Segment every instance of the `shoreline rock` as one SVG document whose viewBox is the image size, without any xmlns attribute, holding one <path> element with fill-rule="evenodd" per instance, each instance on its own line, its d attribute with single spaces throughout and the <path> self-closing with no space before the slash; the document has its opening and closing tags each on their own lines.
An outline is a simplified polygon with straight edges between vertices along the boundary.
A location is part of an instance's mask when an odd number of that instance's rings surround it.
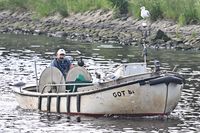
<svg viewBox="0 0 200 133">
<path fill-rule="evenodd" d="M 151 23 L 148 24 L 151 26 L 143 27 L 142 24 L 146 21 L 142 20 L 136 20 L 131 17 L 125 17 L 113 19 L 113 11 L 101 11 L 103 10 L 90 11 L 83 13 L 73 14 L 68 17 L 64 18 L 58 14 L 44 18 L 36 18 L 34 13 L 22 11 L 18 11 L 14 12 L 6 10 L 7 11 L 0 11 L 0 33 L 28 34 L 39 35 L 45 35 L 51 37 L 62 37 L 73 41 L 90 42 L 114 43 L 124 45 L 139 45 L 144 39 L 149 47 L 158 49 L 161 48 L 169 49 L 186 50 L 200 50 L 200 25 L 190 25 L 181 27 L 174 22 L 162 20 Z M 146 37 L 143 36 L 146 35 Z"/>
</svg>

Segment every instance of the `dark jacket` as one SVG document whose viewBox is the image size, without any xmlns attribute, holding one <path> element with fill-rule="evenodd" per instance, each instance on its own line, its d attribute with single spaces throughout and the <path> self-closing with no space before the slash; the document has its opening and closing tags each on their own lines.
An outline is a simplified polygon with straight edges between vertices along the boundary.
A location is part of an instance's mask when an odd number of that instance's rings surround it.
<svg viewBox="0 0 200 133">
<path fill-rule="evenodd" d="M 71 64 L 70 60 L 66 58 L 62 59 L 64 60 L 60 60 L 56 58 L 52 61 L 51 66 L 56 67 L 60 70 L 65 78 L 66 78 L 66 74 L 67 74 L 70 68 Z"/>
</svg>

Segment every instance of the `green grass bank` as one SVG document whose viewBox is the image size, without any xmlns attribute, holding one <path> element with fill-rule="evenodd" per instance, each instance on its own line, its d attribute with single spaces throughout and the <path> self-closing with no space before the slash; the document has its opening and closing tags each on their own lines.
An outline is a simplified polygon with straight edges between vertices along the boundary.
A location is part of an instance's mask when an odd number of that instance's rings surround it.
<svg viewBox="0 0 200 133">
<path fill-rule="evenodd" d="M 114 10 L 115 12 L 115 17 L 119 17 L 122 15 L 131 15 L 135 18 L 140 19 L 140 6 L 144 6 L 150 11 L 151 15 L 151 20 L 155 21 L 161 19 L 169 19 L 173 20 L 177 22 L 181 25 L 190 24 L 198 24 L 200 21 L 200 0 L 0 0 L 0 10 L 28 10 L 35 12 L 38 17 L 42 17 L 46 16 L 51 15 L 57 12 L 58 13 L 65 17 L 73 13 L 83 12 L 93 10 L 99 9 L 108 10 Z"/>
</svg>

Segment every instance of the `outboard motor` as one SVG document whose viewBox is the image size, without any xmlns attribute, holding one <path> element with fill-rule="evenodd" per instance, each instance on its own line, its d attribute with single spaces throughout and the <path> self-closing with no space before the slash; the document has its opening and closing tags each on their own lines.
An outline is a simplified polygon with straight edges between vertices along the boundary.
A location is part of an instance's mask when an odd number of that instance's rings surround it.
<svg viewBox="0 0 200 133">
<path fill-rule="evenodd" d="M 160 64 L 159 60 L 156 60 L 155 58 L 154 63 L 154 67 L 155 65 L 154 70 L 155 72 L 159 72 L 160 70 Z"/>
<path fill-rule="evenodd" d="M 84 65 L 84 61 L 82 60 L 82 56 L 78 61 L 78 66 L 83 67 Z"/>
</svg>

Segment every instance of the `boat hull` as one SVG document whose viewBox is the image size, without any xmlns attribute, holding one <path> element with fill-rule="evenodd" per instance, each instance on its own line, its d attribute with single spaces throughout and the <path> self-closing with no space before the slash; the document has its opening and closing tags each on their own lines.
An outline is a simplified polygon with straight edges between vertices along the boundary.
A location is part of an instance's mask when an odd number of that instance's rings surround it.
<svg viewBox="0 0 200 133">
<path fill-rule="evenodd" d="M 38 92 L 30 91 L 28 90 L 37 90 L 35 86 L 30 87 L 26 87 L 20 91 L 14 91 L 18 102 L 20 107 L 24 109 L 37 109 L 41 111 L 48 112 L 54 112 L 72 114 L 95 115 L 132 115 L 136 116 L 159 115 L 163 115 L 168 114 L 173 111 L 177 104 L 180 98 L 181 91 L 183 87 L 183 83 L 177 83 L 172 80 L 168 82 L 158 82 L 156 81 L 155 85 L 150 83 L 151 80 L 146 80 L 142 79 L 142 80 L 130 82 L 125 83 L 116 85 L 110 85 L 99 88 L 99 86 L 90 86 L 92 89 L 85 91 L 80 91 L 72 93 L 46 93 L 42 94 Z"/>
</svg>

